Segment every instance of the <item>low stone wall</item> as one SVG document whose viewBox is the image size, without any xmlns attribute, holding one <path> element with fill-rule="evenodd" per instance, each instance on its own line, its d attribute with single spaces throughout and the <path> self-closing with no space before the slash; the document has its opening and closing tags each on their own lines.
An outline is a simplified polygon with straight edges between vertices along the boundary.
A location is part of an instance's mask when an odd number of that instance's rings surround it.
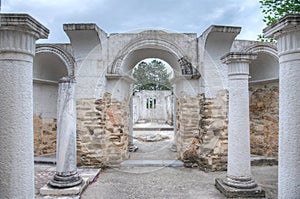
<svg viewBox="0 0 300 199">
<path fill-rule="evenodd" d="M 201 108 L 201 104 L 203 99 L 203 95 L 198 95 L 197 97 L 183 96 L 179 98 L 176 99 L 176 135 L 177 151 L 179 159 L 182 159 L 183 157 L 184 152 L 188 150 L 194 138 L 197 137 L 202 138 L 200 126 L 201 116 L 200 112 Z"/>
<path fill-rule="evenodd" d="M 39 116 L 34 115 L 33 119 L 34 127 L 34 155 L 37 156 L 51 156 L 49 155 L 55 156 L 56 152 L 56 128 L 57 128 L 56 124 L 56 119 L 48 118 L 43 118 Z"/>
<path fill-rule="evenodd" d="M 194 98 L 186 96 L 177 99 L 177 108 L 176 112 L 177 120 L 177 147 L 179 159 L 183 159 L 185 154 L 190 150 L 194 139 L 198 137 L 200 146 L 196 148 L 199 155 L 198 165 L 201 170 L 208 171 L 226 170 L 227 166 L 228 134 L 227 130 L 228 122 L 228 96 L 227 91 L 220 91 L 215 99 L 211 99 L 207 98 L 202 94 Z"/>
<path fill-rule="evenodd" d="M 254 154 L 267 156 L 272 157 L 278 157 L 278 135 L 279 129 L 278 125 L 279 119 L 279 89 L 278 82 L 274 83 L 260 84 L 249 85 L 250 97 L 250 131 L 251 153 Z"/>
<path fill-rule="evenodd" d="M 111 98 L 111 94 L 105 92 L 103 99 L 95 100 L 97 99 L 81 99 L 77 101 L 77 161 L 79 166 L 93 167 L 110 166 L 116 165 L 129 158 L 128 146 L 129 118 L 129 104 L 127 100 L 120 102 Z"/>
</svg>

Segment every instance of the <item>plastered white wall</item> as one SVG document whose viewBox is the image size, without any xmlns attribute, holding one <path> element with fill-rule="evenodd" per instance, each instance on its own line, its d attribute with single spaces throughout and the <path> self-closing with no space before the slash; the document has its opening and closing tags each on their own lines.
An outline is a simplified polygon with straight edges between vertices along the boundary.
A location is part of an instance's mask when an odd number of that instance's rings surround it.
<svg viewBox="0 0 300 199">
<path fill-rule="evenodd" d="M 33 82 L 33 105 L 34 115 L 36 116 L 40 116 L 44 119 L 49 118 L 57 118 L 57 102 L 58 88 L 58 84 L 40 83 Z"/>
</svg>

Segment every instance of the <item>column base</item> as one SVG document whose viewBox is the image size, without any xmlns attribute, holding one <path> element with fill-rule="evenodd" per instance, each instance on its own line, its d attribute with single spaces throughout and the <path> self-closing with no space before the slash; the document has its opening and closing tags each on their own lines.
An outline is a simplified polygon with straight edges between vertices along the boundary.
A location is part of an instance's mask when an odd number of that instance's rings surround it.
<svg viewBox="0 0 300 199">
<path fill-rule="evenodd" d="M 74 174 L 68 175 L 61 175 L 57 173 L 56 173 L 51 181 L 48 182 L 49 186 L 56 188 L 68 188 L 76 186 L 82 183 L 82 179 L 78 174 L 76 171 Z"/>
<path fill-rule="evenodd" d="M 39 191 L 40 195 L 45 196 L 80 196 L 81 194 L 85 189 L 88 186 L 89 178 L 83 178 L 81 183 L 78 185 L 73 187 L 65 188 L 59 188 L 50 186 L 49 183 L 43 186 Z"/>
<path fill-rule="evenodd" d="M 215 179 L 215 185 L 218 190 L 227 197 L 230 198 L 238 197 L 247 198 L 264 198 L 265 196 L 265 191 L 254 182 L 253 180 L 249 179 L 242 179 L 240 180 L 227 177 L 227 178 L 223 180 L 221 179 Z"/>
</svg>

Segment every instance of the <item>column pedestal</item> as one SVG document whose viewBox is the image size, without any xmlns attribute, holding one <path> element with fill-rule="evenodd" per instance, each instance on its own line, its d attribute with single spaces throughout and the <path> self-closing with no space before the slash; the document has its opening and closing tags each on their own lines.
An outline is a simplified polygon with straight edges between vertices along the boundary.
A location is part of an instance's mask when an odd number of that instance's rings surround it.
<svg viewBox="0 0 300 199">
<path fill-rule="evenodd" d="M 224 179 L 216 179 L 215 186 L 227 197 L 264 197 L 265 193 L 254 181 L 251 176 L 250 149 L 250 135 L 249 112 L 249 93 L 248 89 L 249 69 L 249 64 L 251 60 L 256 59 L 256 55 L 248 53 L 230 53 L 222 58 L 223 63 L 228 65 L 229 102 L 228 127 L 228 154 L 227 177 Z"/>
<path fill-rule="evenodd" d="M 231 178 L 227 176 L 225 179 L 218 179 L 218 177 L 215 181 L 215 185 L 217 189 L 227 197 L 229 198 L 236 197 L 246 198 L 251 197 L 265 197 L 265 193 L 255 182 L 255 181 L 250 178 Z"/>
</svg>

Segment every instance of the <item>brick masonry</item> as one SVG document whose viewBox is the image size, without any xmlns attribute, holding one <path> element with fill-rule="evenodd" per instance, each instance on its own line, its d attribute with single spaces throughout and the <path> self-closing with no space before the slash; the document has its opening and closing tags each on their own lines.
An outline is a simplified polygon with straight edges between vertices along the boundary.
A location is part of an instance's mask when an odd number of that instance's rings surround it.
<svg viewBox="0 0 300 199">
<path fill-rule="evenodd" d="M 110 166 L 116 165 L 129 158 L 128 146 L 129 118 L 129 108 L 128 99 L 121 102 L 111 98 L 111 94 L 105 92 L 103 99 L 95 100 L 97 99 L 81 99 L 77 101 L 77 161 L 79 166 L 91 167 Z"/>
<path fill-rule="evenodd" d="M 278 136 L 279 128 L 278 124 L 279 120 L 279 89 L 278 82 L 273 83 L 263 84 L 250 85 L 249 89 L 250 93 L 250 131 L 251 153 L 254 154 L 267 156 L 272 157 L 278 157 Z"/>
<path fill-rule="evenodd" d="M 194 97 L 184 96 L 178 99 L 177 100 L 177 109 L 176 113 L 177 121 L 177 147 L 179 159 L 185 159 L 184 154 L 191 149 L 193 140 L 197 137 L 200 139 L 200 146 L 196 148 L 199 158 L 197 161 L 198 166 L 201 170 L 210 171 L 225 170 L 227 166 L 227 127 L 228 123 L 227 119 L 228 109 L 228 96 L 227 91 L 220 91 L 215 99 L 206 98 L 203 94 Z"/>
<path fill-rule="evenodd" d="M 34 115 L 33 119 L 34 125 L 34 155 L 37 156 L 45 156 L 54 155 L 55 157 L 56 149 L 56 119 L 49 118 L 51 119 L 42 118 L 42 116 L 38 116 Z"/>
</svg>

